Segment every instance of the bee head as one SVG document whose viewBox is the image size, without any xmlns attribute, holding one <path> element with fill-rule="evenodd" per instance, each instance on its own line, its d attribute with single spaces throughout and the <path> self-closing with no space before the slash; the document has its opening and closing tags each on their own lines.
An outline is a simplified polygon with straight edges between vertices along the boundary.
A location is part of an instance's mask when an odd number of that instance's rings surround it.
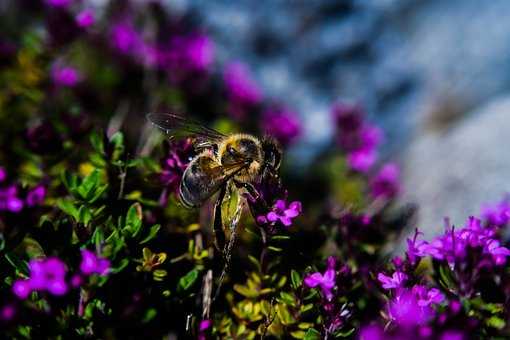
<svg viewBox="0 0 510 340">
<path fill-rule="evenodd" d="M 262 147 L 264 155 L 264 160 L 265 166 L 276 173 L 278 172 L 281 164 L 282 158 L 282 150 L 280 144 L 273 138 L 269 136 L 265 136 L 262 141 Z"/>
</svg>

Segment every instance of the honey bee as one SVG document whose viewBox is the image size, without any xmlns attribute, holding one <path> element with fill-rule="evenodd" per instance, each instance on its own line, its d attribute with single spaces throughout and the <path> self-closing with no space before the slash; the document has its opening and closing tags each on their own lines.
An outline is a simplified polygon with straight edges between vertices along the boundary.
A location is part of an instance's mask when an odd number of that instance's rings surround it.
<svg viewBox="0 0 510 340">
<path fill-rule="evenodd" d="M 182 176 L 179 189 L 179 197 L 182 204 L 189 208 L 199 207 L 218 191 L 214 214 L 215 232 L 221 228 L 218 224 L 221 223 L 221 207 L 227 189 L 232 182 L 236 188 L 245 188 L 252 196 L 257 194 L 252 184 L 268 176 L 278 177 L 282 156 L 282 152 L 278 143 L 270 137 L 259 138 L 250 134 L 238 133 L 226 135 L 203 125 L 196 121 L 171 113 L 151 113 L 146 116 L 151 123 L 171 136 L 176 136 L 184 133 L 192 138 L 197 154 L 189 163 Z"/>
</svg>

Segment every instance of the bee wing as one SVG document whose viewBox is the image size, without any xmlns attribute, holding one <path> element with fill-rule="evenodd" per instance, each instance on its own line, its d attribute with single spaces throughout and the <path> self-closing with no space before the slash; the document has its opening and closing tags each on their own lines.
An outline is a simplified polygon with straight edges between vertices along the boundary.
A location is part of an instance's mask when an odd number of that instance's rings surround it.
<svg viewBox="0 0 510 340">
<path fill-rule="evenodd" d="M 209 140 L 217 141 L 227 136 L 206 126 L 195 120 L 181 116 L 181 115 L 173 113 L 150 113 L 145 117 L 154 125 L 169 135 L 176 136 L 183 133 L 188 135 L 192 135 Z"/>
</svg>

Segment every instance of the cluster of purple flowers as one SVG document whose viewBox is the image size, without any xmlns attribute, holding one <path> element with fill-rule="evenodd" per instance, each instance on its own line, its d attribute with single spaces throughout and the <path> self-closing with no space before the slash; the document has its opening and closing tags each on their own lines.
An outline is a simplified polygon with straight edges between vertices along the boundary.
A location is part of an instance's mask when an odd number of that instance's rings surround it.
<svg viewBox="0 0 510 340">
<path fill-rule="evenodd" d="M 275 203 L 271 210 L 267 214 L 258 216 L 256 221 L 260 224 L 270 224 L 274 226 L 277 222 L 281 222 L 285 227 L 290 227 L 292 224 L 292 219 L 296 218 L 302 211 L 302 204 L 298 201 L 294 201 L 287 205 L 286 201 L 282 199 L 278 199 Z"/>
<path fill-rule="evenodd" d="M 378 154 L 377 149 L 382 140 L 382 131 L 377 127 L 364 120 L 364 113 L 360 106 L 339 103 L 333 107 L 333 117 L 336 124 L 338 135 L 337 143 L 347 152 L 347 158 L 348 164 L 351 169 L 359 172 L 366 173 L 371 169 L 377 160 Z"/>
<path fill-rule="evenodd" d="M 113 48 L 121 54 L 131 57 L 136 61 L 143 65 L 150 67 L 156 67 L 168 72 L 172 80 L 179 81 L 185 78 L 189 74 L 206 73 L 212 65 L 214 61 L 214 45 L 211 39 L 206 35 L 198 32 L 194 32 L 183 34 L 176 34 L 170 37 L 167 43 L 161 44 L 149 41 L 142 36 L 133 23 L 132 17 L 124 17 L 113 25 L 110 31 L 110 42 Z"/>
<path fill-rule="evenodd" d="M 408 247 L 407 255 L 410 259 L 414 259 L 418 257 L 429 256 L 438 261 L 446 261 L 449 265 L 453 266 L 460 263 L 472 252 L 480 251 L 482 255 L 486 255 L 492 261 L 480 261 L 479 266 L 502 265 L 506 263 L 506 259 L 510 254 L 510 249 L 501 245 L 496 236 L 496 226 L 492 225 L 483 226 L 482 221 L 474 217 L 470 217 L 464 227 L 458 230 L 453 227 L 448 227 L 444 234 L 436 238 L 432 242 L 418 241 L 415 236 L 414 240 L 408 240 L 409 249 Z"/>
<path fill-rule="evenodd" d="M 28 279 L 19 279 L 15 281 L 12 287 L 13 292 L 19 299 L 25 299 L 34 291 L 45 291 L 56 296 L 61 296 L 66 294 L 69 290 L 69 286 L 76 287 L 83 283 L 82 275 L 88 276 L 93 274 L 104 275 L 108 273 L 110 266 L 109 260 L 99 257 L 94 253 L 85 249 L 81 251 L 82 259 L 80 265 L 80 273 L 73 275 L 69 283 L 66 279 L 68 269 L 65 263 L 60 259 L 56 257 L 50 257 L 42 259 L 34 259 L 29 262 L 29 267 L 30 275 Z"/>
<path fill-rule="evenodd" d="M 42 204 L 46 196 L 46 188 L 44 185 L 40 184 L 28 191 L 24 200 L 20 196 L 18 186 L 14 184 L 10 184 L 5 187 L 0 187 L 0 211 L 7 211 L 11 212 L 16 213 L 20 212 L 25 206 L 29 207 L 33 207 Z M 7 178 L 7 174 L 6 170 L 2 167 L 0 167 L 0 186 Z"/>
</svg>

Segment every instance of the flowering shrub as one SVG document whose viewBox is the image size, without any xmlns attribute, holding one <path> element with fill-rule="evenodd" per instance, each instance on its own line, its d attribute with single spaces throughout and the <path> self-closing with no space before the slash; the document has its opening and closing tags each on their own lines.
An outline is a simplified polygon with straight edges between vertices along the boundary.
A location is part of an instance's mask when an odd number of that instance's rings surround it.
<svg viewBox="0 0 510 340">
<path fill-rule="evenodd" d="M 113 2 L 100 9 L 87 1 L 48 0 L 12 2 L 11 29 L 0 37 L 0 263 L 0 325 L 3 336 L 13 338 L 160 338 L 164 337 L 241 339 L 268 338 L 455 339 L 508 337 L 510 274 L 507 266 L 510 249 L 505 230 L 510 219 L 510 200 L 483 207 L 479 217 L 470 217 L 461 229 L 447 223 L 444 234 L 425 241 L 418 230 L 407 241 L 406 255 L 389 258 L 388 250 L 408 225 L 416 207 L 396 205 L 395 201 L 402 189 L 397 164 L 378 161 L 378 147 L 382 140 L 382 131 L 367 120 L 361 106 L 344 103 L 333 104 L 331 118 L 336 127 L 336 143 L 316 158 L 310 171 L 297 171 L 285 152 L 301 135 L 303 128 L 295 109 L 268 101 L 247 65 L 239 61 L 220 62 L 215 59 L 215 43 L 195 21 L 166 11 L 156 2 Z M 284 158 L 279 174 L 259 176 L 250 189 L 231 190 L 225 198 L 218 215 L 223 228 L 213 230 L 213 200 L 196 209 L 186 209 L 179 201 L 179 184 L 190 161 L 199 151 L 190 136 L 156 134 L 145 121 L 146 112 L 183 112 L 224 133 L 246 132 L 261 136 L 267 134 L 282 145 Z"/>
</svg>

